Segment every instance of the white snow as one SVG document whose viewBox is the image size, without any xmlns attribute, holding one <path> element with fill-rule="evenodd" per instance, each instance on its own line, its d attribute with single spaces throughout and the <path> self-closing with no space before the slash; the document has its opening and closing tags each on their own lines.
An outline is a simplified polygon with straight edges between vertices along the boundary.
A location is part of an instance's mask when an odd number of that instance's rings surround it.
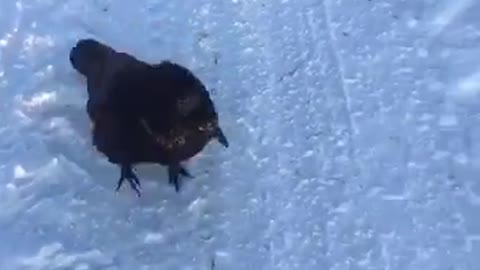
<svg viewBox="0 0 480 270">
<path fill-rule="evenodd" d="M 480 93 L 480 69 L 471 74 L 464 78 L 462 78 L 458 81 L 456 89 L 456 96 L 460 99 L 467 99 L 478 98 L 478 97 Z"/>
<path fill-rule="evenodd" d="M 459 0 L 455 1 L 439 1 L 439 5 L 440 7 L 432 21 L 432 29 L 431 34 L 435 35 L 439 34 L 448 25 L 453 21 L 459 18 L 466 10 L 470 8 L 475 4 L 475 0 Z"/>
<path fill-rule="evenodd" d="M 0 195 L 0 270 L 115 269 L 298 270 L 384 269 L 395 270 L 480 269 L 480 68 L 480 2 L 472 0 L 406 1 L 372 0 L 277 1 L 231 0 L 135 1 L 119 0 L 12 0 L 0 2 Z M 85 111 L 86 83 L 69 65 L 68 52 L 78 39 L 91 36 L 149 62 L 168 59 L 182 63 L 197 73 L 210 89 L 231 147 L 226 150 L 214 141 L 203 152 L 185 164 L 195 178 L 186 180 L 179 194 L 168 184 L 165 168 L 153 165 L 137 166 L 144 196 L 138 199 L 126 184 L 118 193 L 114 190 L 120 171 L 93 149 L 89 135 L 90 127 Z"/>
<path fill-rule="evenodd" d="M 146 238 L 144 240 L 146 244 L 159 243 L 163 241 L 164 239 L 164 238 L 163 234 L 159 233 L 149 233 L 144 237 Z"/>
</svg>

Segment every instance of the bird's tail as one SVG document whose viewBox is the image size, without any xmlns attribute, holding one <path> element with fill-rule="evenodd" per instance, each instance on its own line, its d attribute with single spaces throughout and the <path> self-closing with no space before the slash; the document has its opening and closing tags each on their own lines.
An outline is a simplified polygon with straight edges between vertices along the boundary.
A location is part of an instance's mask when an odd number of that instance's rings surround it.
<svg viewBox="0 0 480 270">
<path fill-rule="evenodd" d="M 214 137 L 218 140 L 218 142 L 224 146 L 226 148 L 227 148 L 229 147 L 229 143 L 224 133 L 220 127 L 217 127 L 215 131 Z"/>
</svg>

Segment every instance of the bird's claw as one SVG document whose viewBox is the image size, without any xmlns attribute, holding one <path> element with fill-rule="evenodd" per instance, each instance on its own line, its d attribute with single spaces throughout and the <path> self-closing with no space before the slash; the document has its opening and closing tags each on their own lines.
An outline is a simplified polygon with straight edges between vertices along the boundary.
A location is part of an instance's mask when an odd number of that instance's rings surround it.
<svg viewBox="0 0 480 270">
<path fill-rule="evenodd" d="M 139 188 L 141 188 L 141 185 L 139 180 L 135 173 L 134 173 L 132 168 L 129 166 L 122 166 L 120 179 L 119 179 L 117 184 L 116 191 L 118 191 L 122 185 L 125 179 L 129 182 L 131 188 L 135 191 L 137 196 L 140 197 L 141 193 Z"/>
<path fill-rule="evenodd" d="M 180 166 L 179 174 L 180 174 L 186 177 L 193 178 L 193 177 L 184 167 Z"/>
<path fill-rule="evenodd" d="M 176 193 L 180 191 L 180 186 L 179 175 L 185 176 L 186 177 L 193 178 L 193 177 L 185 168 L 180 165 L 170 165 L 168 168 L 169 185 L 170 184 L 171 184 L 175 186 Z"/>
</svg>

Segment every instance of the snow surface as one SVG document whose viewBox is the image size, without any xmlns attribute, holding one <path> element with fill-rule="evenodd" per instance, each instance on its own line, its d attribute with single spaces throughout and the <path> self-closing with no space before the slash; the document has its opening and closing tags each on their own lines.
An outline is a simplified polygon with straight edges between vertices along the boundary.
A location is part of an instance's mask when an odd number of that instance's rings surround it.
<svg viewBox="0 0 480 270">
<path fill-rule="evenodd" d="M 480 46 L 480 2 L 473 0 L 179 0 L 122 1 L 118 0 L 0 0 L 0 245 L 0 270 L 110 269 L 303 270 L 385 269 L 394 270 L 480 270 Z M 140 199 L 127 186 L 117 193 L 113 192 L 120 171 L 92 148 L 85 110 L 85 84 L 68 62 L 68 51 L 79 38 L 94 37 L 151 63 L 169 58 L 190 67 L 212 90 L 223 127 L 232 147 L 225 149 L 215 142 L 187 165 L 196 178 L 188 181 L 179 195 L 167 184 L 165 168 L 157 166 L 138 166 L 144 193 Z"/>
</svg>

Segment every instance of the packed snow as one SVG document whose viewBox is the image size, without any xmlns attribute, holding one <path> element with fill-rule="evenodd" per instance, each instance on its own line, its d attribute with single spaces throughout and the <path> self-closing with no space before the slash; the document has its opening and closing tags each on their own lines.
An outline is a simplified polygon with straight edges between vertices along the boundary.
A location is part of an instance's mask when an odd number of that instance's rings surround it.
<svg viewBox="0 0 480 270">
<path fill-rule="evenodd" d="M 473 0 L 184 0 L 180 1 L 152 0 L 139 1 L 115 0 L 0 0 L 0 223 L 0 270 L 114 269 L 231 270 L 317 270 L 372 269 L 405 270 L 480 270 L 480 19 L 480 2 Z M 67 54 L 78 39 L 90 36 L 151 63 L 170 59 L 191 68 L 209 88 L 231 147 L 227 149 L 214 142 L 185 165 L 196 178 L 186 180 L 179 194 L 168 183 L 165 167 L 145 164 L 137 167 L 143 188 L 140 199 L 126 186 L 114 192 L 120 171 L 91 146 L 90 125 L 85 112 L 86 88 L 84 80 L 71 68 Z"/>
</svg>

